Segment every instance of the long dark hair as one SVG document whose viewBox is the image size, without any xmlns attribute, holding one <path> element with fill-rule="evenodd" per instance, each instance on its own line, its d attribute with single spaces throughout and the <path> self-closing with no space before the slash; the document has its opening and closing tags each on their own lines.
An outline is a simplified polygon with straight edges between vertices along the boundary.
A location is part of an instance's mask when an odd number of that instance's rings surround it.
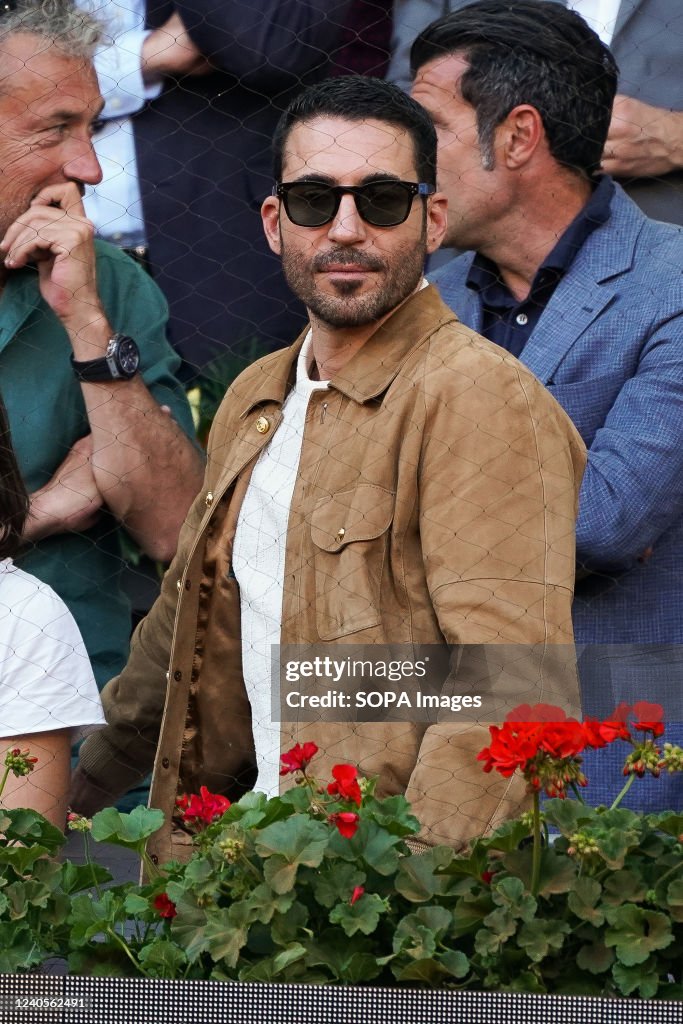
<svg viewBox="0 0 683 1024">
<path fill-rule="evenodd" d="M 15 557 L 22 545 L 22 535 L 29 508 L 29 497 L 19 470 L 11 439 L 9 424 L 5 407 L 0 395 L 0 558 Z"/>
</svg>

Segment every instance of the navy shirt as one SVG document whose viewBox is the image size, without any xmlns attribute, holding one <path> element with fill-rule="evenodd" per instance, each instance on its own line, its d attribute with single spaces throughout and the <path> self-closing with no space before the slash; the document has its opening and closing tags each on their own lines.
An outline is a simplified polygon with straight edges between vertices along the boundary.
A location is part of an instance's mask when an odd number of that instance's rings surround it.
<svg viewBox="0 0 683 1024">
<path fill-rule="evenodd" d="M 615 186 L 610 176 L 602 176 L 585 206 L 567 228 L 537 271 L 527 297 L 518 302 L 504 283 L 496 264 L 479 253 L 475 256 L 467 278 L 467 286 L 480 294 L 482 305 L 482 335 L 519 357 L 539 320 L 557 285 L 569 268 L 578 251 L 595 228 L 607 221 L 610 215 L 610 205 Z"/>
</svg>

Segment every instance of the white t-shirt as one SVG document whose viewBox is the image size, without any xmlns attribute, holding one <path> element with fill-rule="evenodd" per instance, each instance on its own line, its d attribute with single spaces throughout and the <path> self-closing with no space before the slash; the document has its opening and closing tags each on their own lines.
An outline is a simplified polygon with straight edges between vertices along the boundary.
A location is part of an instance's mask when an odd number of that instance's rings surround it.
<svg viewBox="0 0 683 1024">
<path fill-rule="evenodd" d="M 328 381 L 311 381 L 308 371 L 313 356 L 310 331 L 298 357 L 296 384 L 283 405 L 281 423 L 256 462 L 239 514 L 233 549 L 233 569 L 240 588 L 243 675 L 252 713 L 252 725 L 258 773 L 254 789 L 272 796 L 279 792 L 280 724 L 272 722 L 271 647 L 280 643 L 286 540 L 290 507 L 299 465 L 308 403 L 314 391 L 328 388 Z"/>
<path fill-rule="evenodd" d="M 71 727 L 76 739 L 90 728 L 105 725 L 101 702 L 90 664 L 78 627 L 64 603 L 49 586 L 15 566 L 11 559 L 0 560 L 0 737 L 4 738 Z"/>
</svg>

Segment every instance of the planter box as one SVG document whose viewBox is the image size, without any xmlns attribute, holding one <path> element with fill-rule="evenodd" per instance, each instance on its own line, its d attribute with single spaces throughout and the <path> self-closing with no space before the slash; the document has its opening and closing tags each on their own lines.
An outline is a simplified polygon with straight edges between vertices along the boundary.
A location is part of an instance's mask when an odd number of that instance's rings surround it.
<svg viewBox="0 0 683 1024">
<path fill-rule="evenodd" d="M 0 1024 L 148 1024 L 504 1024 L 683 1024 L 683 1003 L 675 1002 L 601 999 L 592 997 L 433 991 L 387 988 L 260 984 L 32 975 L 0 975 Z"/>
</svg>

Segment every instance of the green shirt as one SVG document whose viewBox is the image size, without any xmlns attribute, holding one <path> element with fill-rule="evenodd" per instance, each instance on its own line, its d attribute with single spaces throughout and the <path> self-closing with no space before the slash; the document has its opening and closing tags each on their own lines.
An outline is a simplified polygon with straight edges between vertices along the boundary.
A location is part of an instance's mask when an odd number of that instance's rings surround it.
<svg viewBox="0 0 683 1024">
<path fill-rule="evenodd" d="M 47 484 L 74 443 L 90 431 L 81 389 L 70 364 L 71 346 L 63 326 L 40 296 L 36 270 L 32 266 L 9 274 L 0 299 L 0 388 L 6 405 L 19 464 L 30 493 Z M 123 563 L 120 544 L 121 527 L 106 511 L 94 527 L 85 532 L 52 535 L 35 544 L 18 560 L 22 568 L 49 584 L 67 604 L 81 631 L 99 687 L 121 670 L 127 659 L 131 624 L 129 603 L 121 588 Z M 97 242 L 98 291 L 113 330 L 133 336 L 140 347 L 142 377 L 158 403 L 168 405 L 176 421 L 190 437 L 194 434 L 191 412 L 181 385 L 173 375 L 181 363 L 166 339 L 168 307 L 158 287 L 139 266 L 113 246 Z"/>
</svg>

